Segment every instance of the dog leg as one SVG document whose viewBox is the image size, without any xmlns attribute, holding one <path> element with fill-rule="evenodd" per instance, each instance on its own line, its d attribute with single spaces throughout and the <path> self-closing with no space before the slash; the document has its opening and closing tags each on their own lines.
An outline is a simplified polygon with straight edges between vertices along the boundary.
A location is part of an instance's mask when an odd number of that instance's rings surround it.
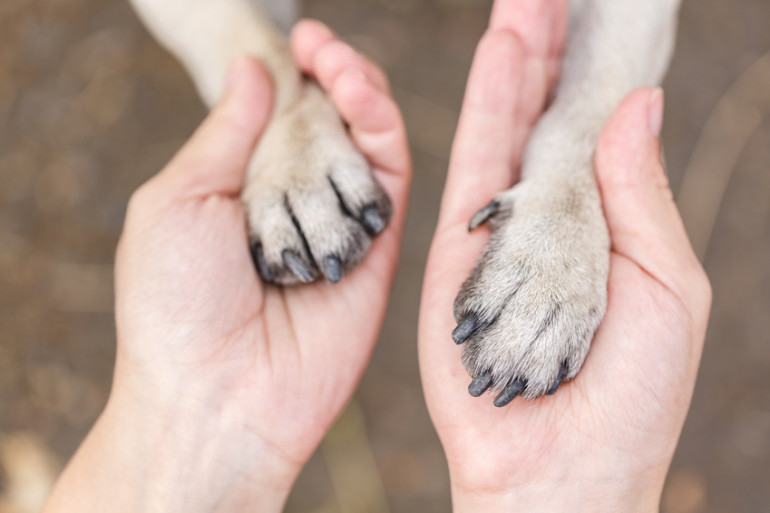
<svg viewBox="0 0 770 513">
<path fill-rule="evenodd" d="M 471 221 L 472 228 L 490 219 L 493 236 L 455 301 L 455 315 L 459 324 L 453 335 L 456 343 L 465 343 L 463 362 L 474 379 L 469 390 L 475 397 L 490 389 L 499 391 L 495 404 L 502 407 L 520 394 L 528 399 L 555 392 L 561 383 L 574 377 L 582 366 L 606 308 L 609 267 L 609 238 L 593 167 L 593 157 L 600 131 L 623 98 L 636 87 L 660 84 L 672 54 L 679 0 L 620 1 L 616 0 L 573 0 L 568 45 L 554 101 L 540 120 L 529 143 L 523 163 L 521 184 L 501 193 Z"/>
<path fill-rule="evenodd" d="M 367 162 L 351 141 L 342 121 L 325 93 L 314 83 L 304 79 L 294 64 L 288 40 L 265 13 L 265 8 L 291 14 L 276 0 L 132 0 L 133 4 L 156 37 L 185 64 L 208 106 L 215 105 L 225 90 L 227 72 L 233 60 L 247 54 L 260 58 L 273 77 L 276 91 L 273 117 L 261 140 L 251 163 L 242 197 L 246 207 L 250 239 L 257 269 L 265 281 L 281 284 L 306 283 L 322 276 L 336 283 L 363 259 L 370 245 L 370 239 L 385 228 L 391 216 L 390 200 L 374 178 Z"/>
</svg>

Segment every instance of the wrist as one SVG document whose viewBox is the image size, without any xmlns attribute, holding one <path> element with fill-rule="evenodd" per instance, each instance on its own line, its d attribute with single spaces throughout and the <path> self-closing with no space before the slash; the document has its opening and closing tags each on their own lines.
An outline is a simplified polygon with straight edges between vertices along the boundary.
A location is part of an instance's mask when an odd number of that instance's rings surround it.
<svg viewBox="0 0 770 513">
<path fill-rule="evenodd" d="M 530 511 L 547 511 L 553 513 L 573 513 L 588 512 L 593 513 L 597 511 L 633 513 L 651 513 L 659 511 L 660 493 L 647 496 L 635 494 L 626 496 L 609 490 L 605 496 L 601 490 L 588 491 L 584 489 L 570 490 L 556 490 L 546 485 L 542 485 L 493 494 L 476 492 L 452 485 L 452 501 L 454 513 L 474 513 L 482 511 L 490 513 L 506 513 Z"/>
<path fill-rule="evenodd" d="M 526 481 L 510 482 L 500 486 L 491 486 L 470 480 L 463 480 L 452 474 L 451 479 L 451 493 L 454 513 L 471 513 L 482 511 L 493 513 L 528 511 L 546 511 L 554 513 L 572 513 L 606 511 L 615 511 L 627 513 L 650 513 L 659 511 L 659 504 L 665 478 L 665 472 L 660 477 L 642 476 L 622 471 L 608 471 L 610 467 L 605 467 L 596 472 L 597 468 L 585 462 L 567 470 L 560 476 L 540 479 L 530 475 Z"/>
<path fill-rule="evenodd" d="M 224 406 L 218 411 L 185 405 L 186 400 L 195 400 L 194 396 L 180 397 L 173 405 L 152 403 L 136 398 L 122 390 L 114 390 L 107 407 L 57 485 L 46 512 L 60 511 L 184 511 L 188 513 L 230 511 L 280 512 L 302 465 L 287 460 L 257 434 L 246 432 L 246 422 Z"/>
<path fill-rule="evenodd" d="M 232 407 L 219 397 L 207 397 L 206 392 L 187 389 L 172 397 L 134 397 L 129 389 L 114 393 L 104 415 L 109 431 L 120 436 L 124 447 L 123 459 L 140 471 L 139 483 L 159 483 L 150 489 L 150 504 L 161 504 L 164 511 L 201 511 L 255 511 L 262 512 L 281 511 L 302 464 L 291 460 L 258 433 L 248 427 L 252 424 L 239 407 Z M 133 390 L 149 390 L 144 385 Z M 153 464 L 143 465 L 147 460 Z"/>
</svg>

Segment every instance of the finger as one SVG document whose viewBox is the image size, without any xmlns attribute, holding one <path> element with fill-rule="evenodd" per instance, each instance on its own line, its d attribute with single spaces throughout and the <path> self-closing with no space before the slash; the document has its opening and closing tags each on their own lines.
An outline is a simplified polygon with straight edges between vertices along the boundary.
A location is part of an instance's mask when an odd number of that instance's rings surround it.
<svg viewBox="0 0 770 513">
<path fill-rule="evenodd" d="M 692 249 L 682 221 L 673 199 L 662 160 L 659 136 L 663 118 L 663 92 L 659 89 L 644 88 L 633 92 L 626 98 L 609 121 L 600 138 L 596 158 L 596 170 L 614 251 L 627 257 L 680 296 L 700 303 L 708 294 L 701 290 L 704 280 L 703 271 Z"/>
<path fill-rule="evenodd" d="M 349 124 L 351 136 L 374 168 L 396 175 L 403 175 L 409 171 L 410 167 L 409 151 L 404 124 L 401 114 L 393 99 L 374 85 L 357 68 L 350 68 L 341 74 L 334 83 L 330 91 L 333 102 L 343 118 Z"/>
<path fill-rule="evenodd" d="M 524 77 L 521 71 L 525 60 L 525 51 L 518 37 L 508 30 L 490 30 L 479 44 L 470 74 L 460 121 L 455 139 L 439 223 L 430 253 L 423 290 L 422 304 L 426 313 L 420 318 L 420 363 L 426 395 L 455 401 L 459 410 L 466 408 L 476 409 L 480 403 L 472 403 L 467 393 L 457 397 L 451 390 L 462 391 L 468 378 L 454 343 L 447 344 L 449 334 L 455 325 L 452 304 L 462 282 L 467 276 L 487 239 L 482 232 L 467 234 L 467 225 L 472 216 L 496 194 L 512 185 L 516 172 L 513 162 L 518 159 L 522 139 L 529 128 L 522 123 L 518 113 Z M 444 338 L 435 335 L 443 332 Z"/>
<path fill-rule="evenodd" d="M 347 44 L 340 40 L 330 29 L 320 22 L 313 20 L 305 20 L 297 24 L 292 34 L 292 46 L 295 59 L 302 71 L 316 78 L 325 89 L 329 90 L 340 75 L 350 68 L 359 69 L 373 85 L 383 92 L 389 92 L 389 85 L 386 75 L 378 66 Z"/>
<path fill-rule="evenodd" d="M 338 39 L 337 35 L 326 25 L 319 21 L 311 19 L 303 19 L 296 23 L 291 32 L 290 39 L 291 46 L 294 58 L 298 66 L 303 72 L 308 73 L 312 71 L 314 58 L 319 48 L 331 41 Z"/>
<path fill-rule="evenodd" d="M 528 123 L 533 123 L 540 115 L 560 70 L 561 54 L 566 38 L 566 26 L 568 9 L 564 0 L 498 0 L 494 5 L 489 27 L 495 30 L 507 30 L 513 33 L 519 38 L 527 57 L 522 71 L 526 76 L 521 96 L 526 100 L 522 103 L 519 115 L 526 119 Z"/>
<path fill-rule="evenodd" d="M 568 35 L 568 25 L 569 11 L 568 0 L 553 0 L 552 5 L 552 13 L 550 33 L 551 33 L 551 40 L 547 58 L 548 62 L 547 69 L 549 88 L 553 88 L 559 77 Z"/>
<path fill-rule="evenodd" d="M 563 0 L 496 0 L 490 18 L 490 29 L 506 29 L 516 33 L 529 53 L 544 57 L 550 54 L 554 48 L 552 38 L 552 33 L 556 13 L 565 13 L 567 9 Z"/>
<path fill-rule="evenodd" d="M 228 89 L 223 99 L 169 164 L 150 185 L 162 186 L 165 196 L 171 199 L 187 199 L 212 195 L 237 195 L 241 190 L 246 170 L 261 132 L 267 121 L 272 107 L 272 88 L 269 78 L 259 63 L 251 58 L 242 58 L 233 63 L 228 81 Z"/>
<path fill-rule="evenodd" d="M 494 195 L 512 185 L 515 178 L 514 161 L 518 160 L 521 150 L 521 141 L 529 129 L 517 115 L 524 81 L 522 70 L 525 59 L 524 50 L 519 39 L 507 30 L 495 30 L 487 33 L 480 41 L 470 73 L 461 116 L 456 134 L 442 207 L 440 226 L 459 224 L 466 225 L 473 214 L 490 201 Z"/>
</svg>

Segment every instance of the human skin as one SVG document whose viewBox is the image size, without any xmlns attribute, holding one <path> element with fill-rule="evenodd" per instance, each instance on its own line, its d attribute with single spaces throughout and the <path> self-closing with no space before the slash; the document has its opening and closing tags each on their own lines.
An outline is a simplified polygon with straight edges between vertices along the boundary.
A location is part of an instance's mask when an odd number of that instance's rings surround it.
<svg viewBox="0 0 770 513">
<path fill-rule="evenodd" d="M 116 309 L 118 348 L 114 383 L 107 407 L 59 481 L 44 511 L 280 511 L 297 475 L 354 391 L 379 335 L 398 256 L 412 170 L 402 118 L 390 95 L 384 73 L 318 22 L 303 21 L 295 29 L 291 38 L 296 61 L 303 71 L 317 77 L 350 127 L 351 136 L 371 163 L 376 176 L 392 199 L 395 214 L 389 228 L 376 240 L 362 265 L 337 285 L 321 282 L 308 286 L 282 289 L 261 284 L 249 254 L 243 207 L 239 198 L 247 165 L 271 109 L 271 82 L 258 63 L 245 57 L 234 64 L 226 96 L 167 167 L 132 196 L 116 259 Z"/>
<path fill-rule="evenodd" d="M 566 23 L 566 2 L 498 2 L 493 12 L 490 29 L 479 45 L 455 142 L 440 218 L 427 265 L 420 316 L 419 339 L 420 366 L 427 403 L 449 464 L 455 512 L 540 511 L 657 511 L 665 478 L 690 404 L 712 299 L 708 280 L 690 245 L 670 190 L 661 158 L 659 135 L 663 119 L 663 96 L 661 90 L 645 88 L 633 92 L 620 105 L 600 137 L 594 166 L 612 241 L 608 309 L 581 373 L 553 396 L 531 401 L 519 399 L 506 408 L 495 408 L 489 394 L 474 400 L 466 390 L 471 380 L 450 335 L 455 325 L 452 302 L 490 236 L 487 229 L 468 234 L 467 225 L 476 208 L 466 198 L 490 198 L 515 183 L 524 144 L 534 121 L 543 108 L 556 74 Z"/>
<path fill-rule="evenodd" d="M 238 197 L 246 162 L 268 112 L 269 84 L 255 62 L 243 61 L 236 67 L 229 96 L 174 161 L 133 198 L 117 260 L 118 357 L 114 387 L 107 408 L 61 479 L 45 511 L 141 510 L 184 511 L 279 511 L 300 469 L 352 392 L 378 335 L 397 256 L 409 180 L 409 163 L 402 123 L 381 73 L 320 25 L 303 23 L 293 37 L 297 62 L 331 91 L 359 146 L 367 154 L 394 202 L 396 217 L 359 270 L 335 287 L 325 283 L 286 291 L 261 287 L 252 270 Z M 496 8 L 492 29 L 480 46 L 455 147 L 442 212 L 426 275 L 420 326 L 420 357 L 427 402 L 449 462 L 455 511 L 507 511 L 654 510 L 689 403 L 700 354 L 710 298 L 709 284 L 691 251 L 670 194 L 660 160 L 658 132 L 662 118 L 662 97 L 654 90 L 638 90 L 624 102 L 605 131 L 597 155 L 597 172 L 613 241 L 609 310 L 582 373 L 553 397 L 496 410 L 487 399 L 471 399 L 465 390 L 470 380 L 451 341 L 452 300 L 488 238 L 484 231 L 468 235 L 466 225 L 475 207 L 466 201 L 469 194 L 490 196 L 514 182 L 523 145 L 557 75 L 565 22 L 559 11 L 510 13 Z"/>
</svg>

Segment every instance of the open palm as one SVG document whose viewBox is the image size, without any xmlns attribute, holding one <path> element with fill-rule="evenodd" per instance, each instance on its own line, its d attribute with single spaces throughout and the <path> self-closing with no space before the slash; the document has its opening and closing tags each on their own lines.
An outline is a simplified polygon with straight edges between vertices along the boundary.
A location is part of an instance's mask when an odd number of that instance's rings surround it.
<svg viewBox="0 0 770 513">
<path fill-rule="evenodd" d="M 604 131 L 597 153 L 596 166 L 612 240 L 608 311 L 582 371 L 574 381 L 566 384 L 553 396 L 530 402 L 521 399 L 504 409 L 495 408 L 490 397 L 474 399 L 466 392 L 470 380 L 450 335 L 456 323 L 452 311 L 453 300 L 488 239 L 488 232 L 467 234 L 467 222 L 494 194 L 513 185 L 527 135 L 551 90 L 566 29 L 566 2 L 498 0 L 492 15 L 491 28 L 478 47 L 456 140 L 440 218 L 425 277 L 419 333 L 421 367 L 428 406 L 448 458 L 457 509 L 496 511 L 514 504 L 520 509 L 529 504 L 539 511 L 569 504 L 574 508 L 591 501 L 609 508 L 613 499 L 638 487 L 653 493 L 638 495 L 639 505 L 655 504 L 690 402 L 711 299 L 707 279 L 692 252 L 668 188 L 660 159 L 660 145 L 649 118 L 660 93 L 647 89 L 636 91 L 621 105 Z"/>
<path fill-rule="evenodd" d="M 394 204 L 393 224 L 376 240 L 362 265 L 337 285 L 323 283 L 291 288 L 266 287 L 259 280 L 248 250 L 243 208 L 238 197 L 249 158 L 270 109 L 270 82 L 254 61 L 240 61 L 228 96 L 166 169 L 140 189 L 132 200 L 118 255 L 117 300 L 119 348 L 116 384 L 139 379 L 143 383 L 128 388 L 152 391 L 150 400 L 164 403 L 160 411 L 184 408 L 185 400 L 205 401 L 214 418 L 241 423 L 244 433 L 232 435 L 234 448 L 246 452 L 248 437 L 258 440 L 271 460 L 282 460 L 290 472 L 298 472 L 351 396 L 379 336 L 399 250 L 410 178 L 410 162 L 401 115 L 391 99 L 383 73 L 317 22 L 303 22 L 295 29 L 292 46 L 301 69 L 313 75 L 330 94 Z"/>
</svg>

